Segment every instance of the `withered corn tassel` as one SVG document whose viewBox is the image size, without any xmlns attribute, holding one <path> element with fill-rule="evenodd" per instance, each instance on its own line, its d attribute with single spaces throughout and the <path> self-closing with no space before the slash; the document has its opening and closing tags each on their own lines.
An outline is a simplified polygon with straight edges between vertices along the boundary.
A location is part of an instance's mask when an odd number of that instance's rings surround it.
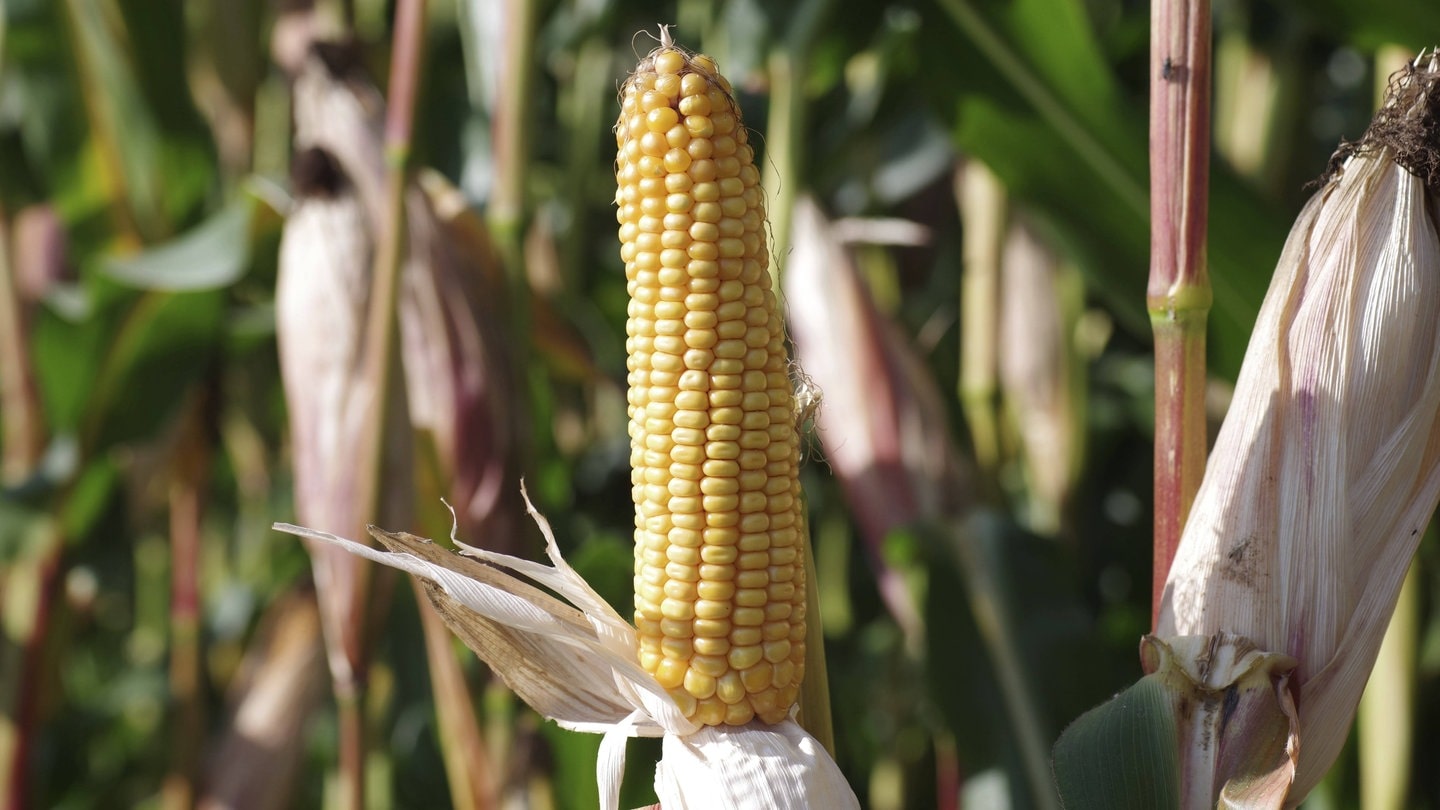
<svg viewBox="0 0 1440 810">
<path fill-rule="evenodd" d="M 797 472 L 799 451 L 782 323 L 768 272 L 764 206 L 752 149 L 728 83 L 707 55 L 691 56 L 665 44 L 644 59 L 624 86 L 622 112 L 617 125 L 617 215 L 630 297 L 627 331 L 632 478 L 635 507 L 635 613 L 640 663 L 697 723 L 712 725 L 783 721 L 795 701 L 805 658 L 805 615 L 801 500 Z"/>
</svg>

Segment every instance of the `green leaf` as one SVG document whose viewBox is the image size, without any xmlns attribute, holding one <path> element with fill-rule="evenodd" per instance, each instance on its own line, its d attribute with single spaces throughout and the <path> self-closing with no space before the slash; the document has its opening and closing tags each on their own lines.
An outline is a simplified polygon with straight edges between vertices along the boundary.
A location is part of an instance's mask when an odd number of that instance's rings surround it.
<svg viewBox="0 0 1440 810">
<path fill-rule="evenodd" d="M 990 516 L 969 521 L 961 532 L 918 526 L 925 553 L 919 563 L 929 582 L 924 591 L 927 666 L 932 698 L 949 724 L 960 760 L 968 770 L 999 766 L 1006 770 L 1018 806 L 1046 806 L 1036 794 L 1039 790 L 1053 791 L 1045 758 L 1054 733 L 1068 720 L 1113 692 L 1112 684 L 1133 670 L 1133 646 L 1119 652 L 1102 644 L 1074 587 L 1074 560 L 1057 544 L 1026 534 L 1011 522 Z M 1027 689 L 1031 716 L 1023 719 L 1032 729 L 1028 737 L 1020 725 L 1014 689 Z M 887 544 L 887 557 L 896 563 L 904 553 L 903 547 Z M 913 567 L 901 567 L 913 583 Z"/>
<path fill-rule="evenodd" d="M 953 113 L 953 135 L 959 147 L 991 168 L 1015 198 L 1040 214 L 1084 270 L 1088 282 L 1128 331 L 1143 339 L 1150 333 L 1144 298 L 1149 262 L 1149 236 L 1147 139 L 1144 109 L 1126 100 L 1079 4 L 1070 0 L 1024 0 L 998 6 L 965 0 L 940 0 L 949 25 L 922 26 L 919 48 L 928 88 L 942 111 Z M 1247 340 L 1289 226 L 1292 213 L 1261 199 L 1218 160 L 1212 161 L 1208 259 L 1214 299 L 1209 345 L 1214 372 L 1232 379 L 1237 374 Z M 1042 33 L 1064 31 L 1060 45 Z M 956 36 L 969 41 L 957 49 Z"/>
<path fill-rule="evenodd" d="M 566 556 L 572 567 L 614 608 L 622 615 L 627 615 L 633 608 L 633 585 L 634 551 L 630 544 L 611 534 L 592 534 L 571 553 Z"/>
<path fill-rule="evenodd" d="M 203 223 L 172 240 L 130 257 L 112 258 L 102 264 L 103 272 L 116 281 L 143 289 L 177 292 L 221 289 L 231 285 L 240 279 L 251 264 L 251 231 L 257 202 L 253 197 L 243 196 L 231 202 Z"/>
<path fill-rule="evenodd" d="M 1412 0 L 1373 0 L 1363 3 L 1354 3 L 1341 0 L 1308 0 L 1297 2 L 1292 1 L 1289 5 L 1309 22 L 1355 45 L 1368 49 L 1393 44 L 1406 46 L 1417 52 L 1434 44 L 1435 32 L 1440 29 L 1440 5 Z"/>
<path fill-rule="evenodd" d="M 91 113 L 88 120 L 94 142 L 107 171 L 112 172 L 112 204 L 118 204 L 139 231 L 135 235 L 150 237 L 164 233 L 170 225 L 164 220 L 161 163 L 164 153 L 163 139 L 153 113 L 140 90 L 127 49 L 123 27 L 99 0 L 66 0 L 60 5 L 64 8 L 81 92 Z"/>
<path fill-rule="evenodd" d="M 224 293 L 218 291 L 185 293 L 146 293 L 131 307 L 119 329 L 113 333 L 87 406 L 84 444 L 90 451 L 149 435 L 176 411 L 187 388 L 211 367 L 216 358 L 224 319 Z"/>
<path fill-rule="evenodd" d="M 51 294 L 37 311 L 32 337 L 32 361 L 46 421 L 55 430 L 61 432 L 75 430 L 81 421 L 109 341 L 110 319 L 96 316 L 89 296 L 80 286 L 66 286 Z"/>
<path fill-rule="evenodd" d="M 63 536 L 68 539 L 85 538 L 107 513 L 120 481 L 120 472 L 109 456 L 102 456 L 87 465 L 81 470 L 60 509 L 60 524 Z"/>
<path fill-rule="evenodd" d="M 1053 756 L 1054 773 L 1064 805 L 1069 810 L 1086 810 L 1090 808 L 1149 810 L 1179 806 L 1179 764 L 1176 746 L 1177 734 L 1167 689 L 1158 676 L 1146 676 L 1111 700 L 1085 713 L 1066 729 L 1055 745 Z"/>
</svg>

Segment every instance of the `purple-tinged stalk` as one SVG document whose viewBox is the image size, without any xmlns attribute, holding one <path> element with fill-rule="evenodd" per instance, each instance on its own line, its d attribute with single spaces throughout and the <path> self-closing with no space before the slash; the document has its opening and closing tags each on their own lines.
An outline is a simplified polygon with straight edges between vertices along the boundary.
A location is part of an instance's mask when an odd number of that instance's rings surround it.
<svg viewBox="0 0 1440 810">
<path fill-rule="evenodd" d="M 189 404 L 180 425 L 170 472 L 169 507 L 171 592 L 169 609 L 170 635 L 169 684 L 173 715 L 171 723 L 172 759 L 162 789 L 162 807 L 180 809 L 194 807 L 197 790 L 199 755 L 205 736 L 202 673 L 200 568 L 202 522 L 214 440 L 210 422 L 214 400 L 214 387 L 203 384 Z"/>
<path fill-rule="evenodd" d="M 1159 614 L 1160 596 L 1205 466 L 1207 436 L 1204 410 L 1206 323 L 1212 299 L 1205 259 L 1210 139 L 1211 10 L 1209 0 L 1157 1 L 1152 8 L 1150 76 L 1151 266 L 1146 299 L 1154 332 L 1156 410 L 1154 468 L 1154 535 L 1152 617 Z"/>
<path fill-rule="evenodd" d="M 1255 327 L 1236 389 L 1163 595 L 1155 642 L 1177 649 L 1191 638 L 1228 638 L 1273 657 L 1269 673 L 1281 704 L 1292 697 L 1296 716 L 1284 749 L 1293 762 L 1293 786 L 1283 765 L 1273 776 L 1290 786 L 1286 806 L 1298 805 L 1326 772 L 1343 745 L 1419 537 L 1440 499 L 1440 98 L 1440 59 L 1431 53 L 1395 76 L 1385 104 L 1360 142 L 1342 148 L 1323 187 L 1307 204 L 1291 231 Z M 1202 781 L 1187 759 L 1199 752 L 1182 748 L 1182 765 L 1193 782 Z M 1225 726 L 1209 747 L 1223 747 L 1239 733 Z M 1206 777 L 1214 785 L 1225 784 L 1224 772 Z"/>
<path fill-rule="evenodd" d="M 0 486 L 15 485 L 34 472 L 43 454 L 47 433 L 30 354 L 29 326 L 32 309 L 63 268 L 64 241 L 53 212 L 47 208 L 25 209 L 12 219 L 0 207 L 0 455 Z M 26 807 L 31 750 L 42 703 L 46 638 L 61 567 L 63 540 L 58 524 L 47 521 L 18 558 L 0 566 L 0 636 L 13 653 L 0 659 L 0 776 L 0 801 L 7 807 Z"/>
<path fill-rule="evenodd" d="M 347 59 L 343 49 L 317 46 L 296 81 L 296 165 L 305 175 L 301 202 L 287 224 L 281 248 L 281 272 L 277 302 L 282 368 L 295 443 L 296 505 L 302 520 L 350 532 L 376 520 L 408 521 L 411 452 L 409 423 L 398 360 L 397 302 L 406 245 L 406 172 L 423 42 L 424 1 L 398 4 L 389 104 L 384 126 L 383 161 L 370 107 L 360 102 L 361 87 L 343 81 Z M 369 658 L 368 637 L 378 600 L 369 568 L 360 561 L 319 544 L 310 547 L 339 717 L 339 806 L 364 807 L 366 746 L 363 697 Z M 379 233 L 378 247 L 370 241 L 371 232 Z"/>
<path fill-rule="evenodd" d="M 61 263 L 59 255 L 48 257 L 46 251 L 25 249 L 26 233 L 35 233 L 30 242 L 51 241 L 40 235 L 59 229 L 54 214 L 47 208 L 22 209 L 11 222 L 4 209 L 0 207 L 0 482 L 7 485 L 17 483 L 32 472 L 44 451 L 46 428 L 30 356 L 30 322 L 32 310 Z M 55 241 L 62 246 L 64 241 L 56 233 Z"/>
</svg>

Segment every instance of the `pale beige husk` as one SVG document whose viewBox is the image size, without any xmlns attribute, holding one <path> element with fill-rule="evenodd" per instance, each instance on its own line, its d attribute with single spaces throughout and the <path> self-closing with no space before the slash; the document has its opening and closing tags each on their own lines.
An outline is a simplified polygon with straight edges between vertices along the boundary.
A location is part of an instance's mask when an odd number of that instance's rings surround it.
<svg viewBox="0 0 1440 810">
<path fill-rule="evenodd" d="M 1049 535 L 1057 533 L 1079 469 L 1083 434 L 1077 412 L 1082 398 L 1074 385 L 1073 353 L 1071 333 L 1074 323 L 1066 282 L 1067 270 L 1031 220 L 1018 214 L 1010 220 L 1001 264 L 999 325 L 997 345 L 999 378 L 1007 412 L 1019 441 L 1019 456 L 1026 481 L 1027 523 L 1034 531 Z"/>
<path fill-rule="evenodd" d="M 484 659 L 517 695 L 546 717 L 571 730 L 604 734 L 597 770 L 602 810 L 618 810 L 626 740 L 630 736 L 663 737 L 662 758 L 657 767 L 654 785 L 662 807 L 671 810 L 858 808 L 859 804 L 842 773 L 823 747 L 792 719 L 772 725 L 755 722 L 742 726 L 702 727 L 686 717 L 680 707 L 637 662 L 635 630 L 563 560 L 547 521 L 531 510 L 547 542 L 548 565 L 466 546 L 463 557 L 416 536 L 371 530 L 388 552 L 331 534 L 281 523 L 276 528 L 412 574 L 424 580 L 428 594 L 451 630 Z M 542 586 L 562 597 L 557 599 L 535 586 Z"/>
<path fill-rule="evenodd" d="M 1262 650 L 1288 655 L 1298 662 L 1289 682 L 1299 714 L 1297 767 L 1286 805 L 1298 805 L 1330 767 L 1344 742 L 1415 546 L 1440 497 L 1440 244 L 1437 199 L 1421 179 L 1395 161 L 1404 154 L 1384 141 L 1366 141 L 1304 209 L 1291 232 L 1255 328 L 1228 416 L 1218 438 L 1167 583 L 1156 635 L 1165 638 L 1226 632 L 1243 637 Z M 1429 89 L 1435 82 L 1434 60 L 1428 68 L 1408 73 L 1407 109 L 1388 108 L 1389 115 L 1429 114 Z"/>
</svg>

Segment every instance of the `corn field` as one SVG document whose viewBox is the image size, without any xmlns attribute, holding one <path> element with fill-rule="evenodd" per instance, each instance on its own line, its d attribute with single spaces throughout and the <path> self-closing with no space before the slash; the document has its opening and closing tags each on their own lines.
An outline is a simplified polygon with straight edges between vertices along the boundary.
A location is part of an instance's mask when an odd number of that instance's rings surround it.
<svg viewBox="0 0 1440 810">
<path fill-rule="evenodd" d="M 1122 0 L 668 0 L 233 0 L 0 0 L 0 808 L 88 809 L 758 807 L 974 808 L 1211 807 L 1393 810 L 1440 807 L 1440 545 L 1430 524 L 1440 489 L 1440 4 L 1418 2 Z"/>
</svg>

